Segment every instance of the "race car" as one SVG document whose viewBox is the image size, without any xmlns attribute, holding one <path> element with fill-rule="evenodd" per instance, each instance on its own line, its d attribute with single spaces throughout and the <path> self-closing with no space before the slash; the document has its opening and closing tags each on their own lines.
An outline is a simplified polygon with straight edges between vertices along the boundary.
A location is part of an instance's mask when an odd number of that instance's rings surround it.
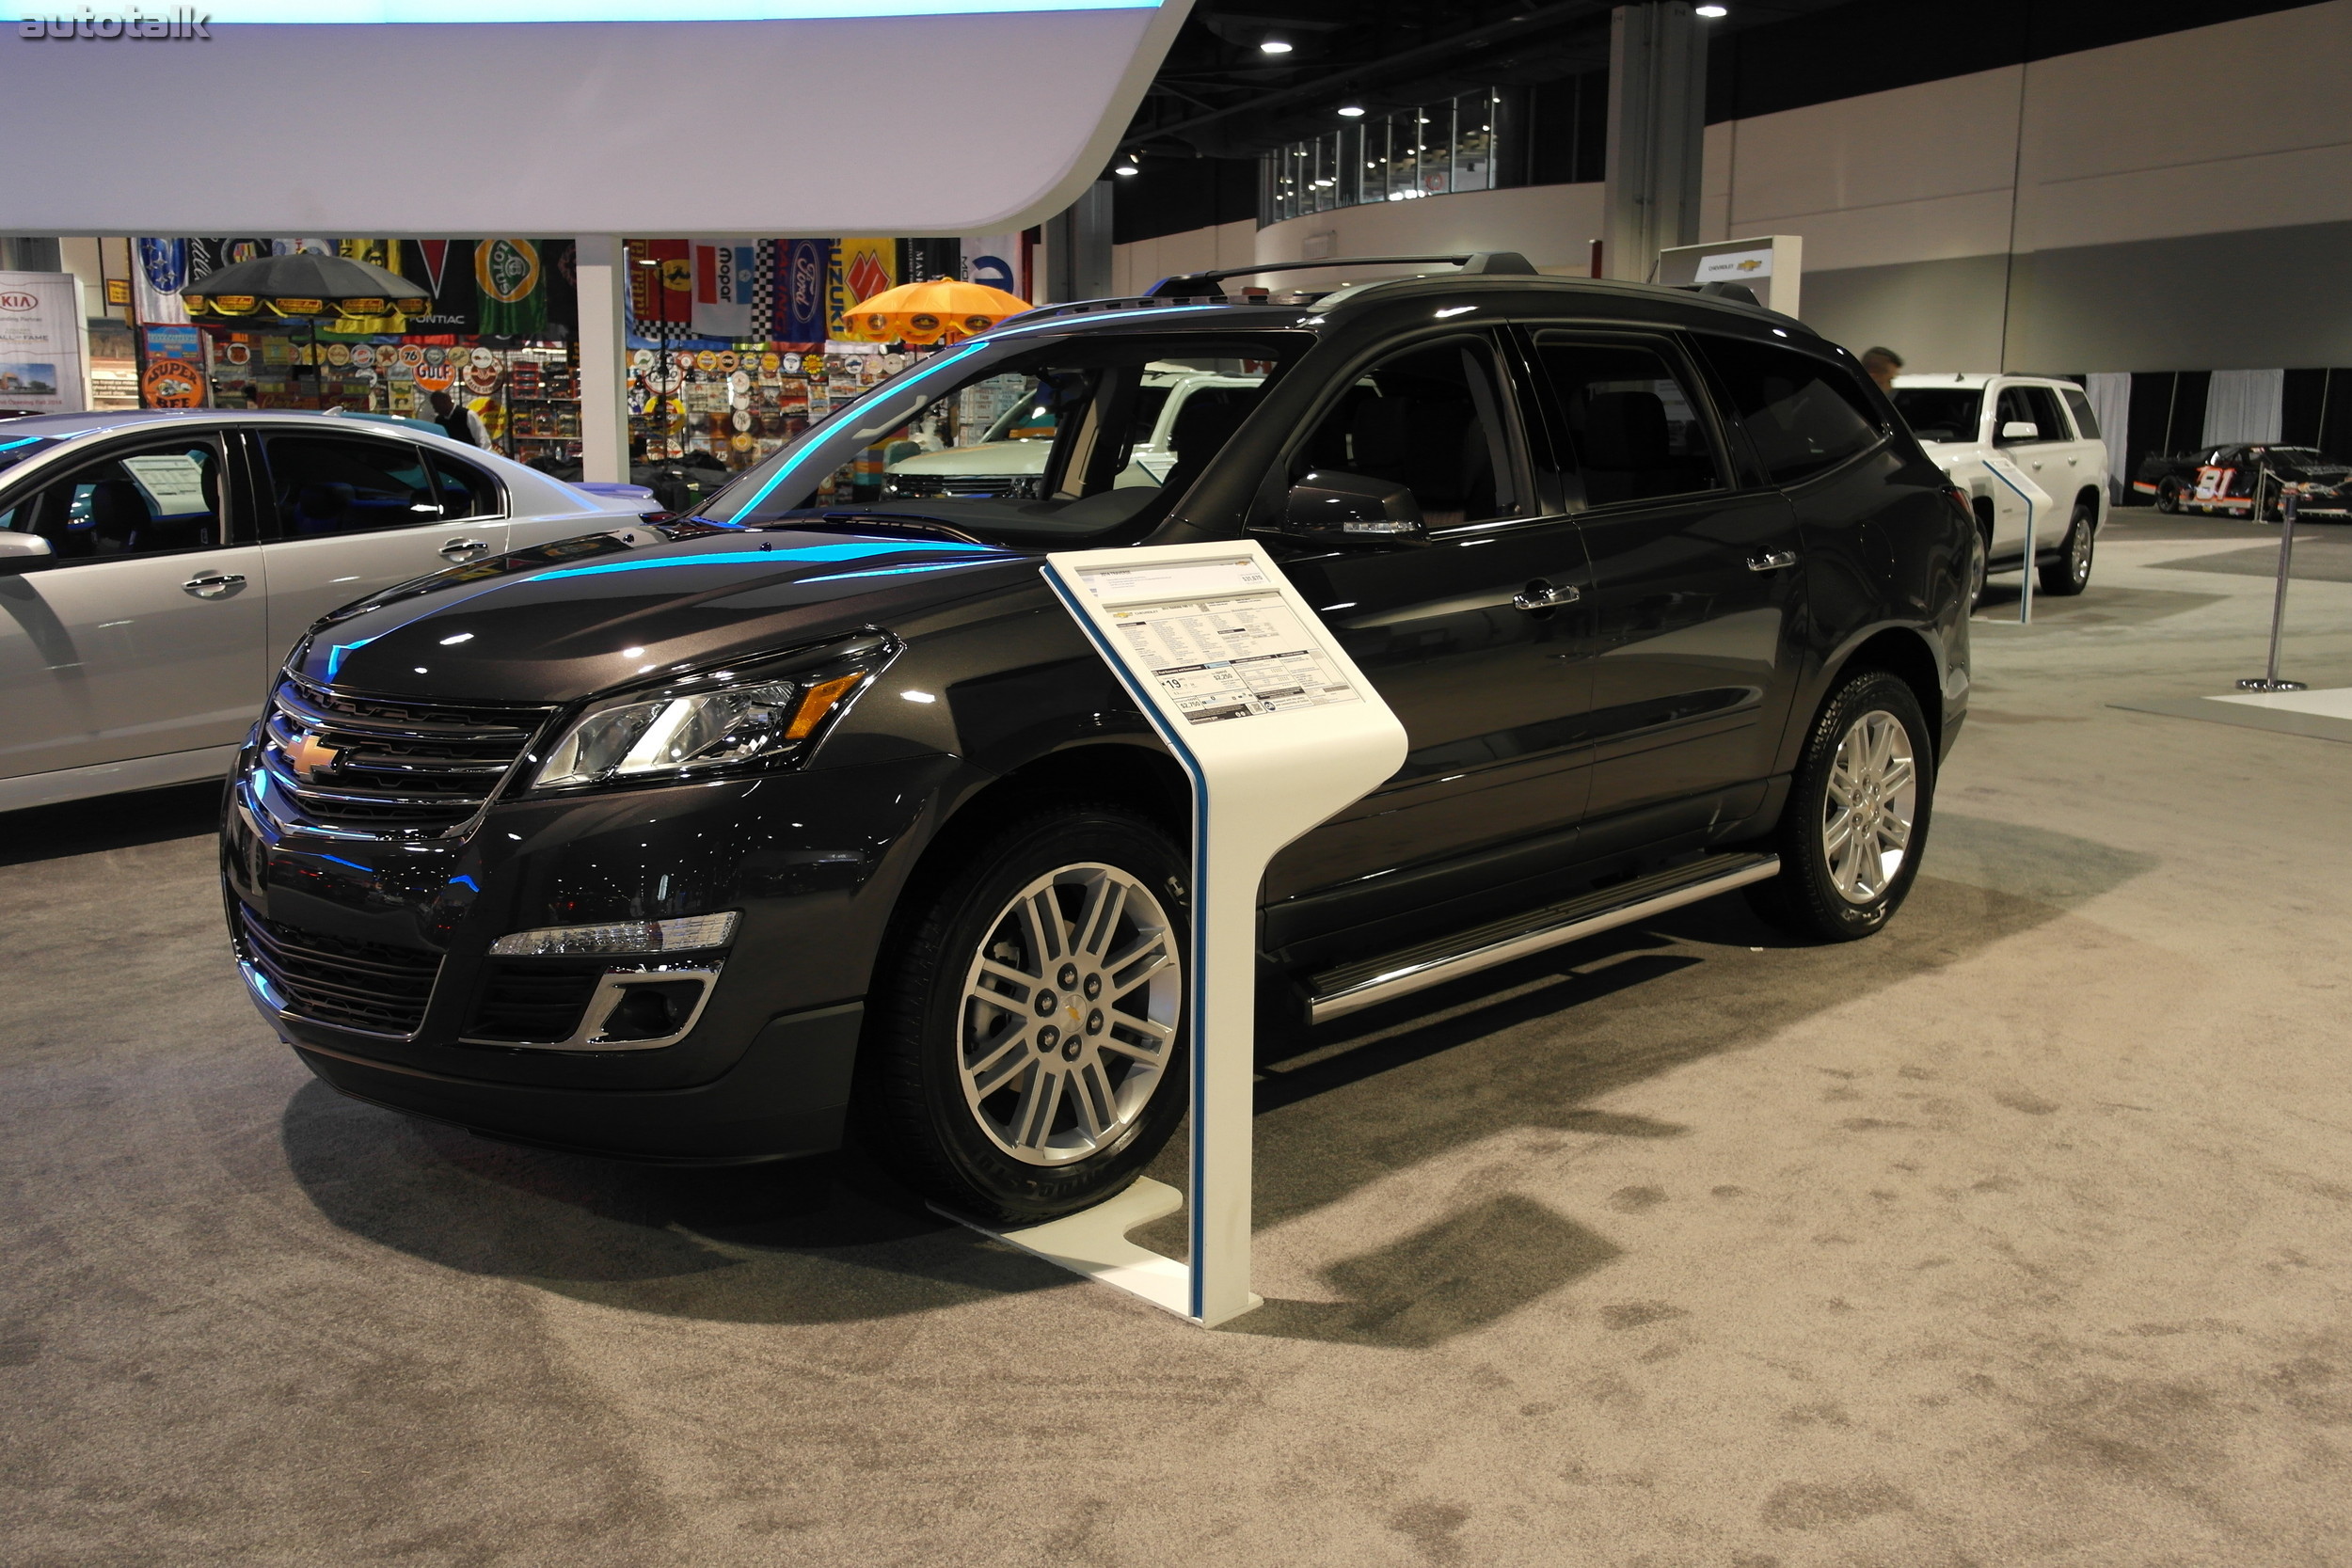
<svg viewBox="0 0 2352 1568">
<path fill-rule="evenodd" d="M 2249 514 L 2252 506 L 2257 470 L 2266 470 L 2264 515 L 2277 515 L 2277 486 L 2282 483 L 2301 485 L 2298 515 L 2352 515 L 2352 466 L 2314 448 L 2261 444 L 2204 447 L 2174 456 L 2152 454 L 2143 459 L 2131 488 L 2153 499 L 2161 513 Z"/>
</svg>

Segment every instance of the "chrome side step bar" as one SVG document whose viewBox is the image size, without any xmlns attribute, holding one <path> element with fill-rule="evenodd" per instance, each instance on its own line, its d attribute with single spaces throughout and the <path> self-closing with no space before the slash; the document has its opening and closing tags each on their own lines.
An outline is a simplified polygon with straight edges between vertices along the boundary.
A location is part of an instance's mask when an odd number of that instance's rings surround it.
<svg viewBox="0 0 2352 1568">
<path fill-rule="evenodd" d="M 1372 959 L 1335 967 L 1309 977 L 1307 1021 L 1314 1024 L 1588 936 L 1649 918 L 1774 876 L 1781 867 L 1776 854 L 1733 853 L 1714 855 L 1689 864 Z"/>
</svg>

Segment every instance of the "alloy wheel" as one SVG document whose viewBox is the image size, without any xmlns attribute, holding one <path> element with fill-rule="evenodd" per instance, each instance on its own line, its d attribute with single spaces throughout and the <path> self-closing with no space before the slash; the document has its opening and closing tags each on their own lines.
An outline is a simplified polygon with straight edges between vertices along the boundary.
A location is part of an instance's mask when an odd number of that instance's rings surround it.
<svg viewBox="0 0 2352 1568">
<path fill-rule="evenodd" d="M 1840 739 L 1828 778 L 1821 832 L 1822 847 L 1831 881 L 1846 902 L 1867 905 L 1884 894 L 1902 866 L 1916 819 L 1919 777 L 1909 734 L 1898 717 L 1881 708 L 1858 716 Z"/>
<path fill-rule="evenodd" d="M 2078 520 L 2069 550 L 2068 566 L 2074 583 L 2078 587 L 2087 583 L 2090 570 L 2093 546 L 2093 531 L 2089 520 Z"/>
<path fill-rule="evenodd" d="M 1168 914 L 1148 887 L 1116 866 L 1079 863 L 1039 877 L 1009 900 L 990 926 L 968 967 L 959 1019 L 959 1069 L 967 1105 L 982 1132 L 1004 1153 L 1027 1164 L 1064 1165 L 1114 1147 L 1139 1117 L 1166 1076 L 1173 1053 L 1184 985 L 1180 956 Z"/>
</svg>

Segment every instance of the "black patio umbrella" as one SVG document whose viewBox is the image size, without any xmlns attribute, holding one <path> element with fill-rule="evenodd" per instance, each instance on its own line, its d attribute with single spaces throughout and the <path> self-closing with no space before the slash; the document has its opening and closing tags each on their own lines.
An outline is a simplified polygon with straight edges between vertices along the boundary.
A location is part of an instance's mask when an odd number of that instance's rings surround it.
<svg viewBox="0 0 2352 1568">
<path fill-rule="evenodd" d="M 291 318 L 358 318 L 424 312 L 430 301 L 415 283 L 383 268 L 347 257 L 304 252 L 262 257 L 226 267 L 188 285 L 180 295 L 192 319 L 231 320 L 267 313 Z"/>
<path fill-rule="evenodd" d="M 349 320 L 422 313 L 430 302 L 413 282 L 381 267 L 351 258 L 310 252 L 255 258 L 216 271 L 184 288 L 180 296 L 192 320 L 222 322 L 248 320 L 264 314 L 307 321 L 312 325 L 310 342 L 316 343 L 316 323 L 322 319 Z"/>
</svg>

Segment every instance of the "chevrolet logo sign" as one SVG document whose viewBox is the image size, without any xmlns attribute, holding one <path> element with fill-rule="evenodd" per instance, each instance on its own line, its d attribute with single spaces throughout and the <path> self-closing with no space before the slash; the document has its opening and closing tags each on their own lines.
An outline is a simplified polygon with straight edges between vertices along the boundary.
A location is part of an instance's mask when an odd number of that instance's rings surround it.
<svg viewBox="0 0 2352 1568">
<path fill-rule="evenodd" d="M 317 735 L 303 733 L 283 749 L 283 754 L 297 774 L 306 780 L 313 778 L 318 771 L 332 766 L 340 754 L 340 749 L 326 744 Z"/>
</svg>

